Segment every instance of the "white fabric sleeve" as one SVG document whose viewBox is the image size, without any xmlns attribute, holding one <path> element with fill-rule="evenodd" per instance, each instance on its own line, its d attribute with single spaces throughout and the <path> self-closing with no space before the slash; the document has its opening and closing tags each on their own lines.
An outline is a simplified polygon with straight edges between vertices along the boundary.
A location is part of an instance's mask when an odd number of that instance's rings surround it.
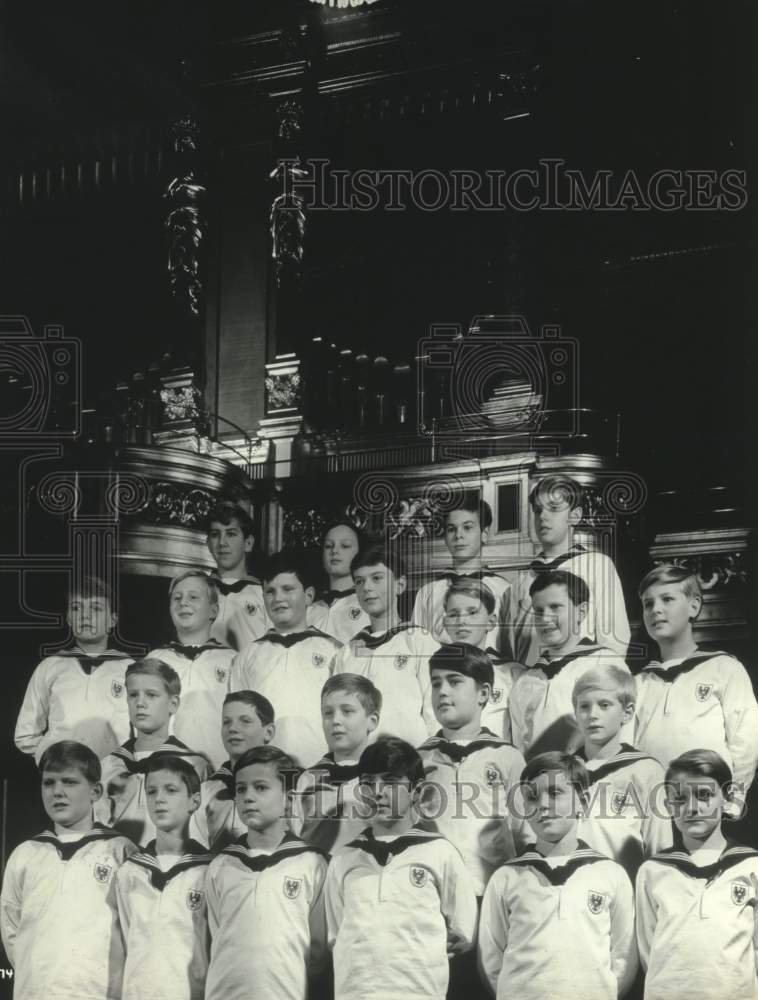
<svg viewBox="0 0 758 1000">
<path fill-rule="evenodd" d="M 15 968 L 15 941 L 22 914 L 23 900 L 23 861 L 18 849 L 11 854 L 7 863 L 3 878 L 2 891 L 0 895 L 0 935 L 11 965 Z"/>
<path fill-rule="evenodd" d="M 463 860 L 457 850 L 451 846 L 448 859 L 445 866 L 442 885 L 440 887 L 440 908 L 448 928 L 448 952 L 458 954 L 469 950 L 475 945 L 478 913 L 476 896 Z"/>
<path fill-rule="evenodd" d="M 323 858 L 319 858 L 319 863 L 314 870 L 314 896 L 309 915 L 310 945 L 307 962 L 309 975 L 315 975 L 325 967 L 327 956 L 327 935 L 324 886 L 327 869 L 327 863 Z"/>
<path fill-rule="evenodd" d="M 657 922 L 657 905 L 652 894 L 652 883 L 654 879 L 655 871 L 651 865 L 644 863 L 639 870 L 636 881 L 636 930 L 639 958 L 644 971 L 647 971 Z"/>
<path fill-rule="evenodd" d="M 509 920 L 507 904 L 505 898 L 506 880 L 499 869 L 492 877 L 485 890 L 480 917 L 478 941 L 478 965 L 480 974 L 494 997 L 497 993 L 497 984 L 508 942 L 509 928 Z"/>
<path fill-rule="evenodd" d="M 35 754 L 44 735 L 48 730 L 50 683 L 47 659 L 43 660 L 35 669 L 30 679 L 16 723 L 14 741 L 17 748 L 26 754 Z"/>
<path fill-rule="evenodd" d="M 634 902 L 634 893 L 631 882 L 625 872 L 620 866 L 616 866 L 618 875 L 616 891 L 610 903 L 610 933 L 611 967 L 618 984 L 618 997 L 624 996 L 633 984 L 638 966 L 638 955 L 635 937 Z"/>
<path fill-rule="evenodd" d="M 333 949 L 342 920 L 344 905 L 342 882 L 343 872 L 340 860 L 332 858 L 328 868 L 324 886 L 324 898 L 327 934 L 327 943 L 329 948 Z"/>
<path fill-rule="evenodd" d="M 724 716 L 726 743 L 732 757 L 734 781 L 738 788 L 737 794 L 740 805 L 754 779 L 758 757 L 758 707 L 750 678 L 742 664 L 738 660 L 729 659 L 724 674 L 724 683 L 722 691 L 722 708 Z"/>
</svg>

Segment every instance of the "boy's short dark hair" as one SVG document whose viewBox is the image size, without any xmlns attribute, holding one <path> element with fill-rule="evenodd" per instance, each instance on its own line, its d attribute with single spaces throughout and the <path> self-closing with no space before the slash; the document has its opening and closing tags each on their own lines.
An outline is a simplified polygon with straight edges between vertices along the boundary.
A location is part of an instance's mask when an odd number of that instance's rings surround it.
<svg viewBox="0 0 758 1000">
<path fill-rule="evenodd" d="M 365 748 L 359 760 L 358 765 L 361 777 L 371 775 L 383 775 L 388 774 L 394 777 L 408 780 L 412 788 L 424 781 L 424 771 L 422 759 L 414 747 L 405 741 L 396 737 L 382 736 Z"/>
<path fill-rule="evenodd" d="M 334 528 L 342 526 L 347 528 L 355 534 L 359 550 L 363 547 L 366 541 L 365 532 L 360 528 L 346 516 L 340 516 L 332 519 L 327 523 L 323 531 L 321 542 L 322 549 L 328 533 Z"/>
<path fill-rule="evenodd" d="M 76 598 L 91 600 L 99 597 L 107 602 L 112 612 L 114 607 L 113 592 L 109 585 L 99 577 L 92 575 L 86 575 L 79 577 L 75 577 L 71 582 L 68 591 L 68 604 Z"/>
<path fill-rule="evenodd" d="M 681 584 L 683 592 L 687 598 L 699 598 L 702 602 L 703 594 L 701 585 L 696 574 L 689 569 L 671 564 L 661 564 L 650 570 L 640 582 L 638 589 L 638 595 L 640 599 L 648 588 L 656 584 Z"/>
<path fill-rule="evenodd" d="M 286 792 L 295 791 L 302 769 L 292 757 L 279 748 L 269 745 L 248 749 L 234 764 L 232 770 L 235 777 L 242 769 L 257 764 L 268 764 L 273 766 Z"/>
<path fill-rule="evenodd" d="M 193 766 L 185 760 L 173 754 L 157 752 L 151 755 L 145 763 L 145 782 L 148 775 L 160 771 L 165 770 L 173 774 L 182 780 L 190 795 L 199 794 L 201 787 L 199 775 Z"/>
<path fill-rule="evenodd" d="M 589 602 L 590 596 L 589 587 L 584 579 L 568 571 L 559 569 L 546 572 L 540 571 L 530 586 L 529 593 L 531 597 L 553 585 L 565 586 L 570 600 L 575 607 Z"/>
<path fill-rule="evenodd" d="M 68 767 L 76 767 L 90 784 L 98 784 L 101 780 L 101 764 L 96 754 L 87 746 L 79 742 L 71 740 L 62 740 L 51 744 L 46 748 L 39 760 L 38 769 L 41 774 L 48 772 L 59 772 Z"/>
<path fill-rule="evenodd" d="M 382 705 L 382 695 L 369 678 L 353 673 L 346 672 L 335 674 L 327 679 L 321 690 L 321 699 L 335 692 L 342 692 L 355 695 L 367 714 L 380 714 Z"/>
<path fill-rule="evenodd" d="M 394 546 L 373 541 L 362 548 L 351 561 L 351 572 L 353 576 L 358 569 L 381 565 L 386 566 L 396 579 L 402 576 L 406 576 L 406 566 L 404 561 L 397 551 Z"/>
<path fill-rule="evenodd" d="M 280 574 L 294 574 L 301 583 L 304 589 L 315 586 L 311 562 L 307 554 L 303 551 L 291 549 L 284 549 L 271 555 L 264 563 L 262 577 L 264 584 L 272 580 Z"/>
<path fill-rule="evenodd" d="M 216 581 L 203 570 L 199 569 L 194 569 L 184 571 L 172 579 L 169 586 L 169 597 L 173 594 L 174 589 L 181 583 L 188 579 L 202 579 L 207 587 L 208 598 L 211 604 L 219 604 L 219 590 Z"/>
<path fill-rule="evenodd" d="M 458 672 L 473 679 L 478 686 L 489 684 L 491 688 L 494 684 L 494 669 L 491 661 L 486 652 L 471 644 L 460 642 L 455 642 L 442 645 L 429 657 L 429 666 L 430 674 L 437 670 L 446 670 Z"/>
<path fill-rule="evenodd" d="M 262 725 L 266 726 L 275 723 L 275 712 L 274 707 L 270 701 L 263 695 L 256 691 L 250 690 L 239 690 L 226 695 L 223 702 L 223 706 L 233 702 L 240 702 L 248 705 L 254 709 Z"/>
<path fill-rule="evenodd" d="M 480 530 L 486 530 L 491 527 L 493 520 L 492 510 L 489 504 L 482 499 L 478 491 L 474 490 L 463 490 L 458 493 L 458 500 L 445 511 L 445 523 L 446 525 L 450 514 L 457 510 L 463 510 L 477 515 L 479 522 Z"/>
<path fill-rule="evenodd" d="M 527 763 L 521 775 L 520 780 L 522 784 L 530 783 L 536 780 L 540 775 L 551 772 L 560 772 L 565 776 L 569 784 L 582 796 L 586 793 L 589 787 L 589 776 L 586 768 L 580 759 L 572 755 L 559 751 L 552 751 L 537 755 Z"/>
<path fill-rule="evenodd" d="M 529 503 L 533 510 L 535 509 L 540 497 L 545 497 L 552 502 L 566 502 L 570 510 L 581 508 L 584 501 L 584 491 L 578 482 L 568 476 L 552 475 L 543 478 L 534 486 L 529 495 Z"/>
<path fill-rule="evenodd" d="M 221 501 L 214 506 L 209 513 L 206 520 L 206 533 L 210 533 L 211 525 L 215 522 L 227 526 L 233 521 L 237 522 L 244 537 L 246 538 L 254 535 L 254 524 L 249 514 L 243 508 L 233 501 Z"/>
<path fill-rule="evenodd" d="M 450 598 L 457 595 L 465 596 L 482 604 L 488 614 L 494 614 L 496 606 L 496 599 L 491 589 L 484 583 L 472 578 L 461 576 L 454 576 L 444 598 L 444 606 L 447 607 L 447 603 Z"/>
<path fill-rule="evenodd" d="M 676 775 L 686 774 L 715 780 L 726 797 L 730 797 L 733 789 L 733 774 L 727 762 L 715 751 L 704 749 L 693 749 L 672 760 L 667 767 L 665 775 L 665 782 L 667 786 L 674 781 Z"/>
<path fill-rule="evenodd" d="M 125 681 L 131 676 L 145 675 L 159 678 L 164 684 L 166 691 L 170 696 L 177 697 L 181 696 L 181 681 L 176 671 L 162 660 L 152 657 L 137 660 L 127 666 L 125 674 Z"/>
</svg>

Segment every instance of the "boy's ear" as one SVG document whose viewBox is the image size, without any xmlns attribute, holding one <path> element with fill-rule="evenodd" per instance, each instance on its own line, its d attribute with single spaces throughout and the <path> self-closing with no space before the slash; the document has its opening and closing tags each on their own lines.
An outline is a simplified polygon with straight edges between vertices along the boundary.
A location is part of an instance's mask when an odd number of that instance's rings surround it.
<svg viewBox="0 0 758 1000">
<path fill-rule="evenodd" d="M 690 623 L 693 623 L 698 617 L 702 609 L 703 602 L 701 598 L 696 595 L 692 595 L 689 599 L 690 612 L 689 619 Z"/>
<path fill-rule="evenodd" d="M 589 606 L 588 602 L 583 602 L 576 606 L 577 612 L 577 620 L 579 623 L 583 622 L 586 617 L 588 612 Z"/>
<path fill-rule="evenodd" d="M 210 615 L 210 621 L 214 623 L 219 613 L 219 606 L 218 602 L 211 602 L 210 607 L 211 617 Z"/>
<path fill-rule="evenodd" d="M 367 720 L 369 724 L 369 733 L 370 733 L 376 730 L 379 724 L 380 718 L 379 713 L 373 712 L 367 716 Z"/>
<path fill-rule="evenodd" d="M 111 612 L 110 616 L 110 620 L 108 630 L 108 634 L 112 633 L 115 629 L 118 621 L 118 616 L 116 612 Z"/>
<path fill-rule="evenodd" d="M 497 612 L 493 612 L 487 616 L 488 631 L 492 629 L 496 626 L 498 618 L 497 617 Z"/>
<path fill-rule="evenodd" d="M 102 783 L 98 781 L 91 785 L 91 800 L 93 804 L 99 800 L 102 796 L 103 792 L 103 787 Z"/>
<path fill-rule="evenodd" d="M 569 513 L 568 518 L 568 524 L 573 527 L 577 526 L 581 521 L 583 516 L 583 512 L 581 507 L 577 507 L 572 509 Z"/>
<path fill-rule="evenodd" d="M 168 707 L 169 711 L 169 715 L 174 715 L 178 710 L 181 700 L 179 695 L 173 695 L 169 697 Z"/>
<path fill-rule="evenodd" d="M 406 590 L 407 584 L 407 579 L 405 575 L 402 575 L 395 578 L 395 591 L 397 596 L 401 595 Z"/>
<path fill-rule="evenodd" d="M 306 601 L 306 607 L 312 604 L 315 598 L 315 588 L 312 586 L 307 586 L 304 590 Z"/>
<path fill-rule="evenodd" d="M 252 551 L 254 546 L 255 540 L 254 535 L 250 535 L 245 537 L 244 542 L 244 552 L 248 553 Z"/>
<path fill-rule="evenodd" d="M 485 696 L 484 700 L 481 703 L 482 708 L 490 701 L 492 693 L 492 686 L 487 682 L 483 682 L 479 687 L 479 694 L 484 694 Z"/>
<path fill-rule="evenodd" d="M 192 793 L 190 797 L 190 807 L 189 809 L 190 813 L 194 813 L 200 807 L 201 797 L 200 791 L 196 793 Z"/>
<path fill-rule="evenodd" d="M 272 742 L 275 736 L 276 728 L 275 723 L 270 723 L 263 728 L 264 745 L 268 744 Z"/>
<path fill-rule="evenodd" d="M 632 702 L 623 707 L 623 712 L 622 725 L 626 724 L 631 721 L 634 716 L 636 704 Z"/>
<path fill-rule="evenodd" d="M 489 528 L 480 528 L 480 534 L 481 546 L 487 543 L 489 539 Z"/>
</svg>

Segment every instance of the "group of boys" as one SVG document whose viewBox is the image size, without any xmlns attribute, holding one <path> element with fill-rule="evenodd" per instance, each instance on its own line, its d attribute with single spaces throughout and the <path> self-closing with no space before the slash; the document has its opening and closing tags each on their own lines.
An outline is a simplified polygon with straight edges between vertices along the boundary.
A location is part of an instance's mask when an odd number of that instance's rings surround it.
<svg viewBox="0 0 758 1000">
<path fill-rule="evenodd" d="M 496 996 L 614 998 L 639 989 L 638 961 L 646 972 L 644 1000 L 757 996 L 755 925 L 758 852 L 726 843 L 720 818 L 742 807 L 758 761 L 758 709 L 748 674 L 733 656 L 698 650 L 692 630 L 703 601 L 696 577 L 673 566 L 656 567 L 639 585 L 643 620 L 662 657 L 632 675 L 624 658 L 630 628 L 612 560 L 573 541 L 581 516 L 581 490 L 571 479 L 543 480 L 529 497 L 542 550 L 515 588 L 481 561 L 492 513 L 477 497 L 467 497 L 446 515 L 445 540 L 454 565 L 417 593 L 411 622 L 402 621 L 398 603 L 408 583 L 405 567 L 391 547 L 364 539 L 349 522 L 337 522 L 326 531 L 322 556 L 330 587 L 318 596 L 300 554 L 280 552 L 268 559 L 262 584 L 246 574 L 253 526 L 241 508 L 223 503 L 210 516 L 208 543 L 218 573 L 186 571 L 171 582 L 169 608 L 177 638 L 136 663 L 108 646 L 116 615 L 102 583 L 85 579 L 71 594 L 67 618 L 76 646 L 39 664 L 31 678 L 16 729 L 16 745 L 37 759 L 51 830 L 18 846 L 7 863 L 0 906 L 0 930 L 15 973 L 15 999 L 118 1000 L 305 1000 L 306 996 L 356 1000 Z M 722 921 L 726 973 L 703 972 L 706 920 Z"/>
</svg>

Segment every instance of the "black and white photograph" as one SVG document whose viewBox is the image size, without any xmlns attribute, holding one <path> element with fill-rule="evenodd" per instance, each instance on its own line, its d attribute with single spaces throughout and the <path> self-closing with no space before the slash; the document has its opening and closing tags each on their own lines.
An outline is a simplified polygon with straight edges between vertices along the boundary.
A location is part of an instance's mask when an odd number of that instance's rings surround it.
<svg viewBox="0 0 758 1000">
<path fill-rule="evenodd" d="M 137 0 L 124 5 L 5 1 L 0 7 L 0 612 L 5 684 L 0 711 L 0 1000 L 758 1000 L 758 629 L 755 213 L 751 195 L 756 153 L 755 11 L 749 0 L 662 0 L 622 6 L 588 0 Z"/>
</svg>

